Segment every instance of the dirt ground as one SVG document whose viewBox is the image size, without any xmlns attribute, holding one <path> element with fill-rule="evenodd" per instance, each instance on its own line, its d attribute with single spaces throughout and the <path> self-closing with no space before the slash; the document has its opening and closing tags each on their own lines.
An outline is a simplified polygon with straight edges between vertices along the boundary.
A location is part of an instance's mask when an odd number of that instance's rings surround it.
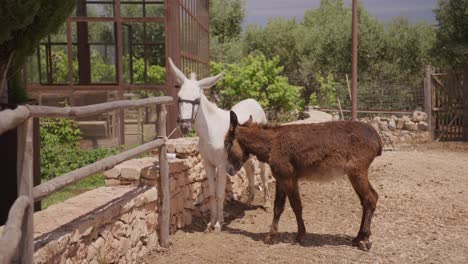
<svg viewBox="0 0 468 264">
<path fill-rule="evenodd" d="M 378 205 L 372 225 L 372 235 L 373 247 L 368 253 L 351 246 L 351 240 L 358 230 L 361 216 L 361 206 L 348 180 L 344 177 L 333 182 L 324 183 L 304 182 L 300 184 L 307 234 L 304 246 L 294 244 L 293 240 L 296 224 L 294 215 L 288 203 L 279 225 L 280 234 L 275 245 L 267 245 L 262 242 L 271 222 L 272 213 L 255 206 L 249 208 L 238 202 L 232 202 L 227 205 L 227 222 L 222 233 L 203 233 L 204 224 L 203 219 L 199 219 L 189 227 L 172 236 L 173 246 L 167 251 L 155 251 L 142 259 L 140 263 L 317 263 L 468 263 L 468 144 L 430 144 L 386 152 L 375 160 L 371 167 L 370 180 L 379 195 Z M 255 204 L 261 204 L 261 199 L 257 199 Z"/>
</svg>

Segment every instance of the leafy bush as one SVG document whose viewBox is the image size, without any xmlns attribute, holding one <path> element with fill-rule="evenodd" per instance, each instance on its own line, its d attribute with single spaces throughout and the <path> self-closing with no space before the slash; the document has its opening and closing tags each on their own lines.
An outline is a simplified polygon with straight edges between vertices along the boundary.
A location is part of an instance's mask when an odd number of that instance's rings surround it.
<svg viewBox="0 0 468 264">
<path fill-rule="evenodd" d="M 41 177 L 44 181 L 50 179 L 92 163 L 103 158 L 117 153 L 119 149 L 111 148 L 100 148 L 88 150 L 79 148 L 78 144 L 81 137 L 81 132 L 74 121 L 67 119 L 48 118 L 41 120 Z"/>
<path fill-rule="evenodd" d="M 76 146 L 81 138 L 81 132 L 74 121 L 69 119 L 61 118 L 42 118 L 41 121 L 41 127 L 40 131 L 41 137 L 41 148 L 47 148 L 48 146 L 61 145 L 76 147 Z"/>
<path fill-rule="evenodd" d="M 270 60 L 263 55 L 249 55 L 238 64 L 212 63 L 211 67 L 214 74 L 224 71 L 225 74 L 216 87 L 214 92 L 219 95 L 221 106 L 225 108 L 230 108 L 236 103 L 244 99 L 251 98 L 256 99 L 262 107 L 276 112 L 281 111 L 289 111 L 297 109 L 302 101 L 299 99 L 301 87 L 288 84 L 288 78 L 280 75 L 283 71 L 283 67 L 278 65 L 279 59 L 276 57 Z"/>
</svg>

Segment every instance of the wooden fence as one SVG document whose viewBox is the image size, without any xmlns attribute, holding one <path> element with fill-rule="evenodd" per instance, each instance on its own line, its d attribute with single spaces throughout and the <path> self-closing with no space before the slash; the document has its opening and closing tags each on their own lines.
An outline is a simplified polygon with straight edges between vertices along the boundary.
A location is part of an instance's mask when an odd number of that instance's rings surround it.
<svg viewBox="0 0 468 264">
<path fill-rule="evenodd" d="M 169 247 L 169 223 L 170 203 L 168 167 L 166 148 L 166 119 L 167 113 L 166 106 L 173 103 L 173 97 L 163 96 L 137 100 L 124 100 L 79 107 L 55 107 L 24 105 L 12 110 L 5 110 L 0 112 L 0 135 L 8 130 L 18 127 L 18 156 L 17 160 L 18 172 L 17 176 L 18 184 L 18 197 L 10 210 L 0 241 L 0 264 L 12 263 L 13 260 L 23 263 L 33 263 L 34 246 L 33 242 L 33 202 L 38 201 L 82 179 L 107 170 L 124 161 L 159 147 L 159 167 L 161 190 L 160 202 L 161 208 L 159 223 L 159 242 L 162 247 Z M 33 188 L 32 155 L 33 151 L 32 142 L 32 117 L 61 117 L 68 118 L 81 117 L 99 114 L 109 111 L 135 107 L 144 107 L 157 104 L 158 114 L 158 138 L 152 141 L 110 157 L 98 161 L 48 181 Z"/>
</svg>

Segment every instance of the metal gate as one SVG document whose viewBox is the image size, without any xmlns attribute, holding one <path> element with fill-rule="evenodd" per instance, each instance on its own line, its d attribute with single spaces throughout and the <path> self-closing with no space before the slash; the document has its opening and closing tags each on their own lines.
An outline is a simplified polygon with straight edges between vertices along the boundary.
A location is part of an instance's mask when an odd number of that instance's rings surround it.
<svg viewBox="0 0 468 264">
<path fill-rule="evenodd" d="M 468 71 L 452 71 L 448 70 L 430 69 L 430 80 L 432 119 L 432 129 L 434 141 L 468 141 Z M 427 71 L 425 76 L 428 76 Z"/>
</svg>

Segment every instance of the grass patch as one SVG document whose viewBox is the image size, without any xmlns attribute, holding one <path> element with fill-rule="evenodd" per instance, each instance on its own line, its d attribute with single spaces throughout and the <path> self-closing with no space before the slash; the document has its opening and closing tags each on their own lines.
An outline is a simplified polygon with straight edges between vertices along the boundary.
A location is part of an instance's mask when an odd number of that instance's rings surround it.
<svg viewBox="0 0 468 264">
<path fill-rule="evenodd" d="M 45 209 L 51 205 L 59 203 L 79 194 L 105 185 L 104 178 L 104 174 L 97 174 L 86 178 L 82 180 L 75 184 L 71 185 L 52 195 L 47 197 L 43 200 L 41 205 L 42 209 Z"/>
</svg>

